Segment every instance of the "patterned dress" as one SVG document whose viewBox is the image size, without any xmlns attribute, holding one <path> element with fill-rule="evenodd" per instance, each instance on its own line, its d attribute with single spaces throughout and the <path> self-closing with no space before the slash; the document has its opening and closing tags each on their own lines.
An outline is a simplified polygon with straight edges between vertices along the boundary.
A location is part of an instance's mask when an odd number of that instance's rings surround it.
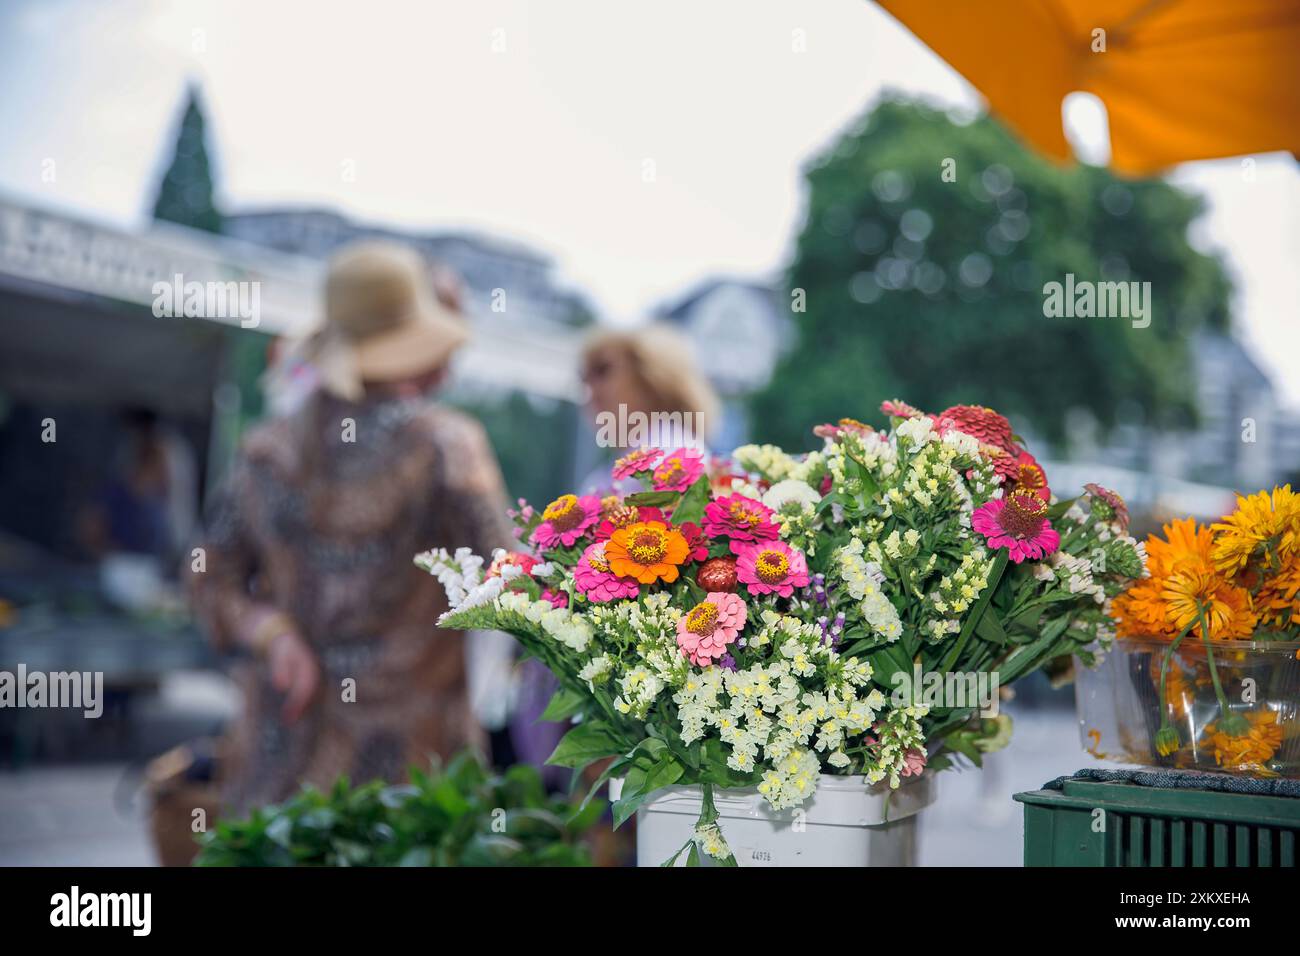
<svg viewBox="0 0 1300 956">
<path fill-rule="evenodd" d="M 355 405 L 317 393 L 294 415 L 252 429 L 215 505 L 204 542 L 206 569 L 189 575 L 194 608 L 220 648 L 232 649 L 260 606 L 271 605 L 288 615 L 318 656 L 322 680 L 310 708 L 289 727 L 280 720 L 281 695 L 272 688 L 266 663 L 246 660 L 239 672 L 245 707 L 223 750 L 222 794 L 228 810 L 239 811 L 289 797 L 304 781 L 326 788 L 342 773 L 356 783 L 376 778 L 401 779 L 406 768 L 483 741 L 469 709 L 462 634 L 434 627 L 446 604 L 438 582 L 412 565 L 413 554 L 430 547 L 468 546 L 481 555 L 510 544 L 504 489 L 496 460 L 480 425 L 462 414 L 424 401 L 370 400 Z"/>
</svg>

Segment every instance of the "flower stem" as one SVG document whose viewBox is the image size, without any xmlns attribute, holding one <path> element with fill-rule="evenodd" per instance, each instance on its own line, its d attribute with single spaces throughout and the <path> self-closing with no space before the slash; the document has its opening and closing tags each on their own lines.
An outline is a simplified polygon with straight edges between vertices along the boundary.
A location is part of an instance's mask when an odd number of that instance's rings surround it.
<svg viewBox="0 0 1300 956">
<path fill-rule="evenodd" d="M 1249 722 L 1243 717 L 1230 710 L 1220 681 L 1208 633 L 1208 626 L 1205 619 L 1205 606 L 1198 601 L 1197 619 L 1200 623 L 1202 640 L 1205 645 L 1209 672 L 1221 713 L 1218 727 L 1219 731 L 1234 737 L 1243 735 L 1249 731 Z"/>
<path fill-rule="evenodd" d="M 1173 654 L 1182 640 L 1187 636 L 1196 621 L 1191 621 L 1171 642 L 1162 659 L 1160 675 L 1160 695 L 1162 719 L 1161 730 L 1169 727 L 1168 708 L 1166 693 L 1168 668 Z"/>
</svg>

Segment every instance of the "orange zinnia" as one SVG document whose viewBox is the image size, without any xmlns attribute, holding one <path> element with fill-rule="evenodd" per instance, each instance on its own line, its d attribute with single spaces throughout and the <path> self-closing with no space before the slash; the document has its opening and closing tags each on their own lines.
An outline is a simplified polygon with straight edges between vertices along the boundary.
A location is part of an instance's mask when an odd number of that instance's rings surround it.
<svg viewBox="0 0 1300 956">
<path fill-rule="evenodd" d="M 675 581 L 679 576 L 678 566 L 684 562 L 690 553 L 690 546 L 680 532 L 659 521 L 637 522 L 613 532 L 605 548 L 606 561 L 613 573 L 621 577 L 630 577 L 643 584 L 652 584 L 661 578 L 666 584 Z"/>
</svg>

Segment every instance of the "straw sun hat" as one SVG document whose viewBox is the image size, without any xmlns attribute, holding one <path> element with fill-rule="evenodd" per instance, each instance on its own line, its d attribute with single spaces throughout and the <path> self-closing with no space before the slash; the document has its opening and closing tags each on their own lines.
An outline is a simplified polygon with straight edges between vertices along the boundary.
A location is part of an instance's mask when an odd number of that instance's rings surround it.
<svg viewBox="0 0 1300 956">
<path fill-rule="evenodd" d="M 303 343 L 302 356 L 316 368 L 322 388 L 348 401 L 362 398 L 364 381 L 395 381 L 420 375 L 444 363 L 470 337 L 464 322 L 435 298 L 425 263 L 414 250 L 392 242 L 363 241 L 342 248 L 330 262 L 325 283 L 325 315 L 323 324 Z"/>
</svg>

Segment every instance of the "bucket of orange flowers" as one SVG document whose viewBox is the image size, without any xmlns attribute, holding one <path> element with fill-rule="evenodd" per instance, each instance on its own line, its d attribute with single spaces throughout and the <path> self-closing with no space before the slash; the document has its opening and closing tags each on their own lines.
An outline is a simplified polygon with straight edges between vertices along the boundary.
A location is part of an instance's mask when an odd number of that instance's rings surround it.
<svg viewBox="0 0 1300 956">
<path fill-rule="evenodd" d="M 1078 668 L 1077 690 L 1085 748 L 1098 757 L 1176 768 L 1224 771 L 1254 776 L 1300 776 L 1300 497 L 1287 485 L 1240 499 L 1233 513 L 1205 527 L 1190 519 L 1172 522 L 1147 540 L 1148 576 L 1134 582 L 1111 602 L 1117 637 L 1107 655 L 1092 669 Z"/>
</svg>

